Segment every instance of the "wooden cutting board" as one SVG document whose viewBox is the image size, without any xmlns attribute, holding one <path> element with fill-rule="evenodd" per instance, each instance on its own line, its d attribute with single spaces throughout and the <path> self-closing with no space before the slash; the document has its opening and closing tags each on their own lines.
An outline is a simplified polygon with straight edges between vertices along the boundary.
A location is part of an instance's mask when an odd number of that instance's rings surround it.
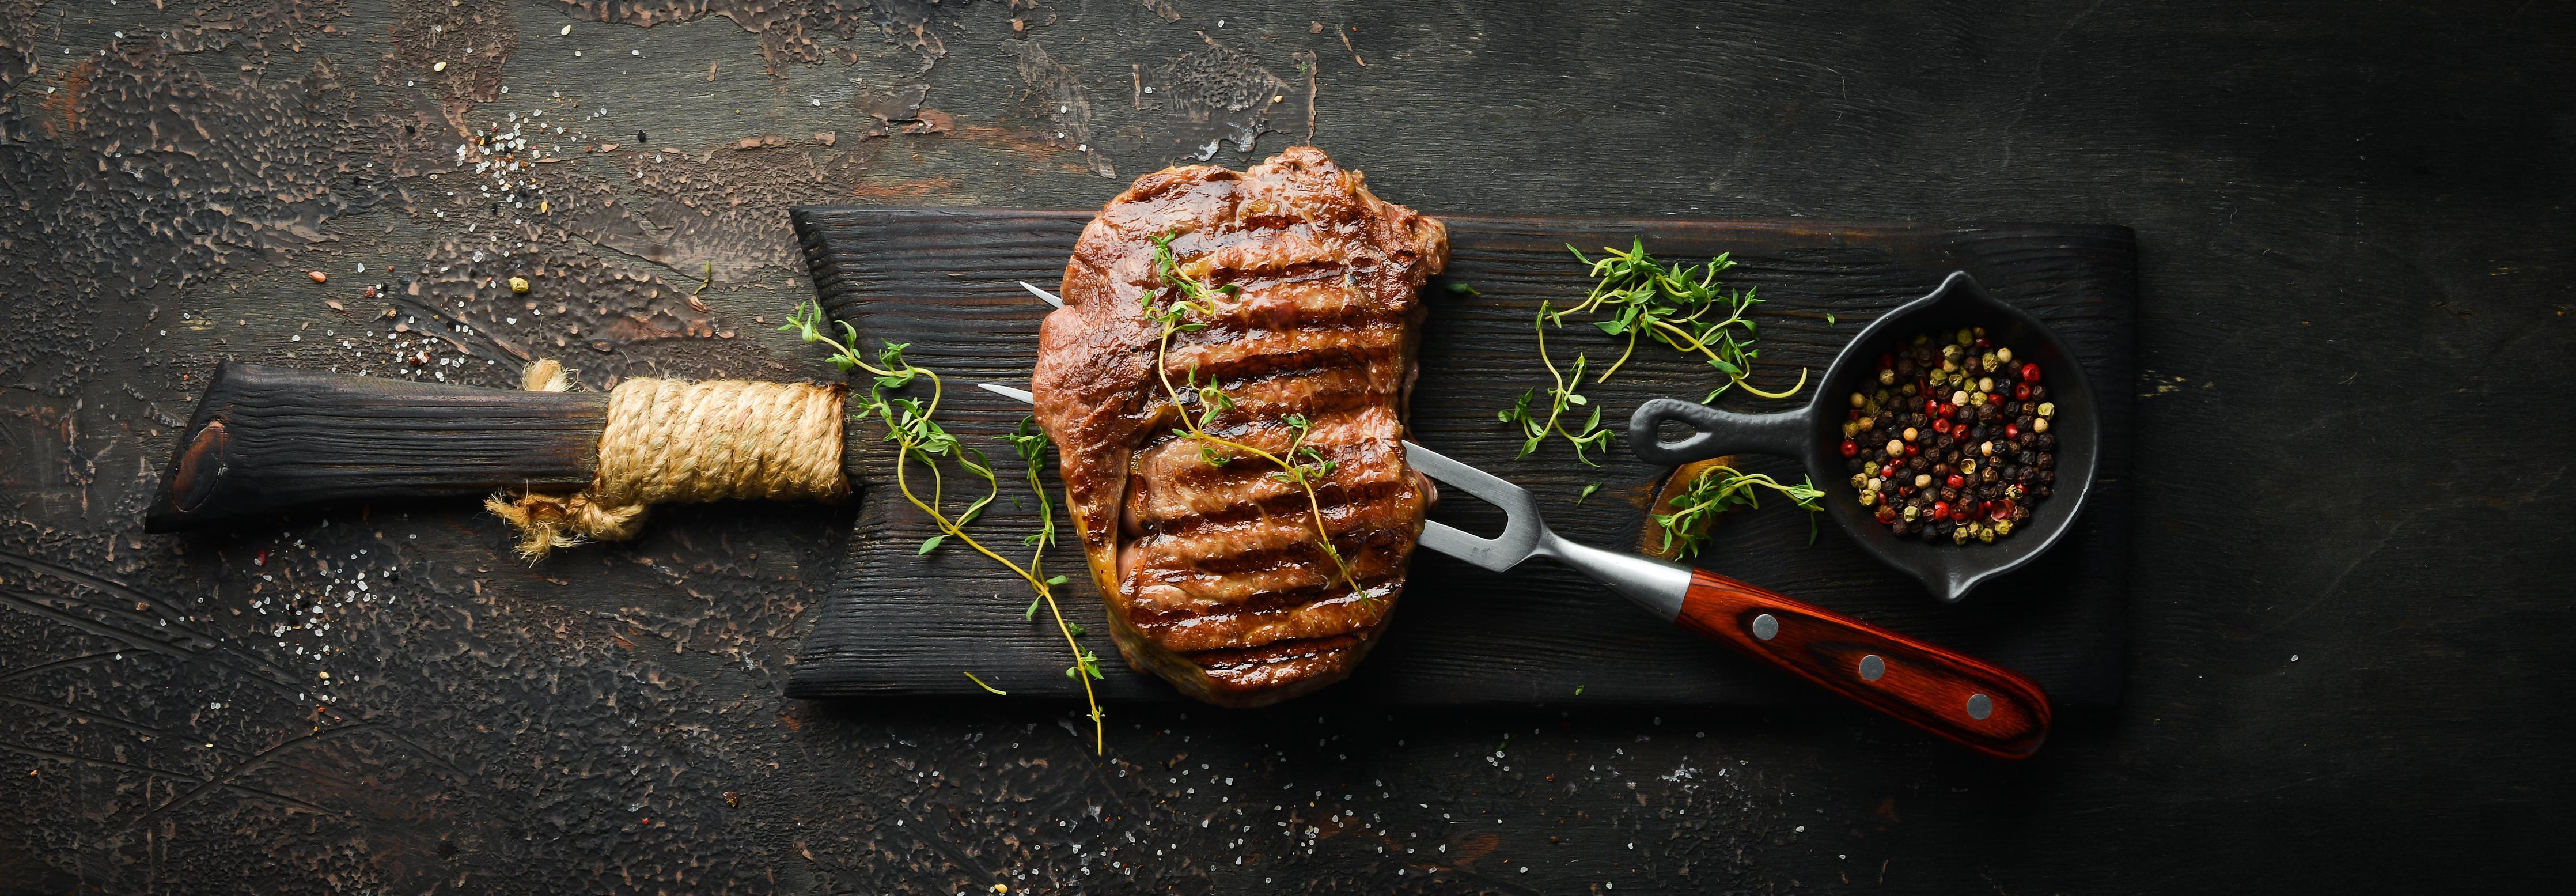
<svg viewBox="0 0 2576 896">
<path fill-rule="evenodd" d="M 2074 532 L 2042 559 L 1948 607 L 1865 555 L 1826 521 L 1777 502 L 1725 519 L 1699 565 L 2009 666 L 2043 683 L 2059 707 L 2107 707 L 2121 697 L 2128 606 L 2135 237 L 2127 227 L 2082 225 L 1856 225 L 1688 220 L 1445 216 L 1454 246 L 1449 272 L 1432 286 L 1412 415 L 1414 440 L 1532 489 L 1559 534 L 1611 548 L 1635 544 L 1652 490 L 1665 471 L 1633 459 L 1620 444 L 1598 469 L 1580 464 L 1561 441 L 1517 460 L 1521 439 L 1495 416 L 1527 388 L 1546 384 L 1531 322 L 1541 300 L 1583 296 L 1590 282 L 1565 248 L 1645 243 L 1660 260 L 1699 262 L 1726 251 L 1740 264 L 1724 280 L 1759 292 L 1759 383 L 1776 390 L 1806 365 L 1819 375 L 1842 344 L 1880 313 L 1929 291 L 1951 270 L 1966 269 L 1995 294 L 2040 316 L 2077 349 L 2101 395 L 2105 443 L 2096 490 Z M 1765 705 L 1823 700 L 1802 684 L 1651 619 L 1569 570 L 1539 560 L 1499 576 L 1422 550 L 1385 640 L 1352 679 L 1306 699 L 1394 704 Z M 1037 521 L 1016 456 L 999 440 L 1029 409 L 972 387 L 977 381 L 1026 385 L 1045 306 L 1015 284 L 1022 279 L 1053 290 L 1089 212 L 817 206 L 792 213 L 824 308 L 856 326 L 871 352 L 879 341 L 908 342 L 907 357 L 947 378 L 941 418 L 952 433 L 988 448 L 1004 477 L 1004 497 L 978 525 L 990 544 L 1016 547 Z M 1061 637 L 1024 617 L 1029 591 L 995 563 L 954 547 L 916 557 L 932 525 L 891 486 L 891 446 L 859 438 L 857 529 L 786 690 L 791 697 L 991 698 L 961 673 L 970 672 L 1017 698 L 1078 700 Z M 1665 395 L 1697 400 L 1717 383 L 1715 371 L 1660 347 L 1644 349 L 1609 383 L 1583 389 L 1617 428 L 1643 399 Z M 1100 690 L 1108 701 L 1182 701 L 1168 686 L 1119 662 L 1100 621 L 1103 610 L 1068 535 L 1044 562 L 1072 579 L 1065 605 L 1109 673 Z M 1616 357 L 1612 338 L 1581 325 L 1550 332 L 1551 353 Z M 1433 516 L 1474 531 L 1499 531 L 1499 513 L 1462 495 L 1446 501 Z M 1792 407 L 1730 393 L 1721 404 L 1748 412 Z M 1758 458 L 1744 467 L 1796 478 L 1789 461 Z M 1451 292 L 1442 283 L 1472 284 L 1482 295 Z M 1594 481 L 1603 487 L 1581 505 L 1575 498 Z"/>
</svg>

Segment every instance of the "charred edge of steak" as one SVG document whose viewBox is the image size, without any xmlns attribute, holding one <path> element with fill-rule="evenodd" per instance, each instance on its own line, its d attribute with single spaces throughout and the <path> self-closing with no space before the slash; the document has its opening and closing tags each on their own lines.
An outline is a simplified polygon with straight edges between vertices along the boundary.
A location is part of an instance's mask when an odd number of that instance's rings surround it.
<svg viewBox="0 0 2576 896">
<path fill-rule="evenodd" d="M 1113 643 L 1130 667 L 1158 676 L 1190 696 L 1211 704 L 1232 708 L 1252 708 L 1270 705 L 1310 693 L 1347 678 L 1378 639 L 1384 623 L 1331 637 L 1282 641 L 1251 648 L 1212 650 L 1184 654 L 1156 649 L 1123 615 L 1108 614 Z"/>
</svg>

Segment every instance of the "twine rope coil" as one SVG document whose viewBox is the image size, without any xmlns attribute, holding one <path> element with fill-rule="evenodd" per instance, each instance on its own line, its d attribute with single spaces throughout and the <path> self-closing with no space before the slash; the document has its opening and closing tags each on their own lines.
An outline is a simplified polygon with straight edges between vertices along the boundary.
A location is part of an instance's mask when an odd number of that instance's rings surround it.
<svg viewBox="0 0 2576 896">
<path fill-rule="evenodd" d="M 532 561 L 555 549 L 591 540 L 623 541 L 639 535 L 651 504 L 746 499 L 838 501 L 850 493 L 841 468 L 844 386 L 728 380 L 700 381 L 643 378 L 624 381 L 611 391 L 594 480 L 578 493 L 503 492 L 486 499 L 485 508 L 519 531 L 518 553 Z M 570 383 L 559 363 L 548 358 L 529 366 L 522 385 L 531 391 L 569 391 Z"/>
</svg>

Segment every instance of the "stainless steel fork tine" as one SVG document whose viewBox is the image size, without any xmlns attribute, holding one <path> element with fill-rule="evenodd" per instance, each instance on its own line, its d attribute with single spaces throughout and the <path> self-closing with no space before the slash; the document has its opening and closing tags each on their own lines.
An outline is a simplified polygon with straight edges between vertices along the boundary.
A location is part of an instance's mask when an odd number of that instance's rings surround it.
<svg viewBox="0 0 2576 896">
<path fill-rule="evenodd" d="M 1548 529 L 1533 497 L 1524 489 L 1471 466 L 1446 457 L 1409 440 L 1405 443 L 1407 464 L 1422 473 L 1505 510 L 1507 520 L 1505 530 L 1495 538 L 1482 538 L 1436 521 L 1427 521 L 1421 540 L 1423 545 L 1493 571 L 1507 570 L 1535 553 Z"/>
<path fill-rule="evenodd" d="M 1480 498 L 1511 510 L 1517 504 L 1534 505 L 1526 491 L 1519 486 L 1463 463 L 1456 461 L 1407 439 L 1404 443 L 1408 463 L 1435 479 L 1458 487 Z"/>
</svg>

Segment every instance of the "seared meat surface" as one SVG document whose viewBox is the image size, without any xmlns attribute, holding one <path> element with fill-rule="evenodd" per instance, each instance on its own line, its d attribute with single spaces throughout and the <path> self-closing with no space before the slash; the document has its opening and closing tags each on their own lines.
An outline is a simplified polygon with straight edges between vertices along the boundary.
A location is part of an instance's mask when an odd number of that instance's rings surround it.
<svg viewBox="0 0 2576 896">
<path fill-rule="evenodd" d="M 1033 385 L 1038 420 L 1060 448 L 1062 480 L 1094 580 L 1107 598 L 1111 635 L 1126 661 L 1211 704 L 1263 706 L 1345 678 L 1377 639 L 1397 599 L 1433 492 L 1404 462 L 1404 418 L 1423 310 L 1418 293 L 1448 259 L 1447 235 L 1440 222 L 1380 199 L 1317 148 L 1294 147 L 1241 173 L 1214 166 L 1177 167 L 1146 175 L 1105 207 L 1084 231 L 1061 284 L 1065 307 L 1046 317 Z M 1324 550 L 1307 492 L 1268 461 L 1176 433 L 1201 410 L 1187 383 L 1214 381 L 1234 403 L 1205 423 L 1207 434 L 1285 457 L 1297 437 L 1292 418 L 1308 421 L 1303 445 L 1333 467 L 1313 488 L 1322 523 L 1350 576 Z M 1165 344 L 1154 311 L 1182 298 L 1174 274 L 1205 284 L 1208 307 Z M 1166 240 L 1177 270 L 1157 266 L 1156 243 Z"/>
</svg>

